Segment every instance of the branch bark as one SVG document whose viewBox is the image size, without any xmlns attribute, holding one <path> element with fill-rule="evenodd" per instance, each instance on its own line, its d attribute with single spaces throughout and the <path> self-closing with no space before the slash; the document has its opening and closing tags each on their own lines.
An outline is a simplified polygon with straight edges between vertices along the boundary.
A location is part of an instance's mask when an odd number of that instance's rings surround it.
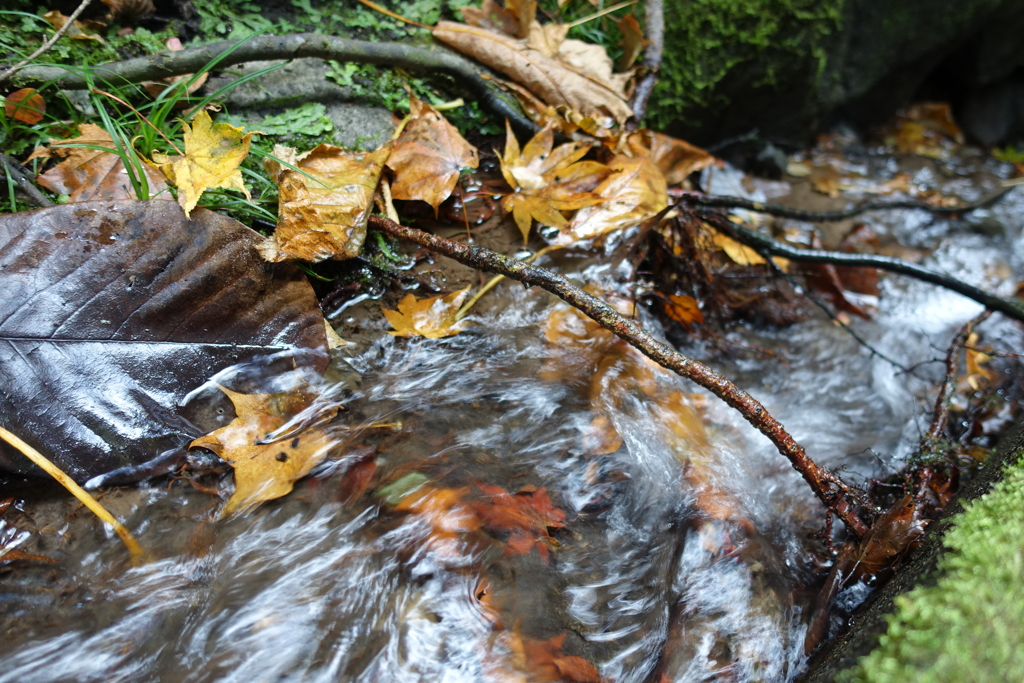
<svg viewBox="0 0 1024 683">
<path fill-rule="evenodd" d="M 479 270 L 500 274 L 528 285 L 536 285 L 554 294 L 579 310 L 662 366 L 710 391 L 738 411 L 752 425 L 768 438 L 801 475 L 821 501 L 842 520 L 851 534 L 861 539 L 869 527 L 856 512 L 857 502 L 850 487 L 838 477 L 815 463 L 785 429 L 758 401 L 713 369 L 683 355 L 653 337 L 637 323 L 624 317 L 608 304 L 584 291 L 559 274 L 480 247 L 469 246 L 397 224 L 383 217 L 370 216 L 369 226 L 396 238 L 407 240 Z"/>
<path fill-rule="evenodd" d="M 644 5 L 645 23 L 645 37 L 649 42 L 645 49 L 643 64 L 645 72 L 636 84 L 630 103 L 633 114 L 632 126 L 637 126 L 644 117 L 649 99 L 656 83 L 662 60 L 664 41 L 664 13 L 662 0 L 646 0 Z"/>
<path fill-rule="evenodd" d="M 701 215 L 712 227 L 733 239 L 762 253 L 783 257 L 798 263 L 821 264 L 855 267 L 870 267 L 907 276 L 954 291 L 1012 319 L 1024 323 L 1024 302 L 1000 297 L 957 279 L 904 260 L 892 257 L 796 248 L 777 241 L 759 233 L 733 223 L 722 214 L 714 212 L 705 212 Z M 680 203 L 686 203 L 685 197 Z"/>
<path fill-rule="evenodd" d="M 502 119 L 507 117 L 517 133 L 532 135 L 538 127 L 520 112 L 517 104 L 498 88 L 481 76 L 479 67 L 468 60 L 447 51 L 426 49 L 398 43 L 351 40 L 318 34 L 294 34 L 284 36 L 264 35 L 252 37 L 241 42 L 225 41 L 174 52 L 160 53 L 91 67 L 88 75 L 79 69 L 73 70 L 58 66 L 39 66 L 22 69 L 12 80 L 21 87 L 49 82 L 60 88 L 73 90 L 91 88 L 93 83 L 129 84 L 203 71 L 215 63 L 215 68 L 223 68 L 245 62 L 280 59 L 316 58 L 390 66 L 427 74 L 440 72 L 451 76 L 456 86 L 474 97 L 493 114 Z"/>
</svg>

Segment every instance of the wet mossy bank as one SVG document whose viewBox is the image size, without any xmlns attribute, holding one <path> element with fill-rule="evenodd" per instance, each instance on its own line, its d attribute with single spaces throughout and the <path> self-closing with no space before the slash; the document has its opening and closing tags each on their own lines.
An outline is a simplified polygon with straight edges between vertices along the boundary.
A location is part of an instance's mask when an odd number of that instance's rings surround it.
<svg viewBox="0 0 1024 683">
<path fill-rule="evenodd" d="M 706 145 L 755 130 L 765 139 L 802 145 L 816 132 L 840 121 L 863 127 L 877 123 L 916 96 L 933 94 L 966 105 L 1009 79 L 1019 78 L 1024 59 L 1018 40 L 1024 29 L 1024 4 L 1013 0 L 900 0 L 697 0 L 666 5 L 665 55 L 659 83 L 651 102 L 649 125 Z"/>
<path fill-rule="evenodd" d="M 1005 438 L 982 473 L 948 507 L 944 517 L 932 525 L 923 543 L 893 578 L 851 621 L 849 632 L 814 657 L 803 683 L 971 682 L 1024 680 L 1024 648 L 1019 639 L 1024 630 L 1024 594 L 1020 591 L 1024 570 L 1024 421 L 1020 418 L 1014 430 Z"/>
</svg>

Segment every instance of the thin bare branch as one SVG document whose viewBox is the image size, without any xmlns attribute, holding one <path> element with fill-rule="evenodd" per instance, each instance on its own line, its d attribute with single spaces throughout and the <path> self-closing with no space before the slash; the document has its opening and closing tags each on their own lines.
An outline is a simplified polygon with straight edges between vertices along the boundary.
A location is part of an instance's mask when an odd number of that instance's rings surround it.
<svg viewBox="0 0 1024 683">
<path fill-rule="evenodd" d="M 990 315 L 992 311 L 986 311 L 967 322 L 952 341 L 945 360 L 946 374 L 935 403 L 932 422 L 922 442 L 922 448 L 931 448 L 941 439 L 948 425 L 949 405 L 957 386 L 958 362 L 960 350 L 965 347 L 967 341 L 977 326 L 986 320 Z"/>
<path fill-rule="evenodd" d="M 1 73 L 0 74 L 0 83 L 10 77 L 36 59 L 53 46 L 69 29 L 91 2 L 91 0 L 83 0 L 75 10 L 68 18 L 64 25 L 59 29 L 55 33 L 52 37 L 43 43 L 36 51 L 20 62 Z"/>
<path fill-rule="evenodd" d="M 751 424 L 769 439 L 801 475 L 821 501 L 843 521 L 849 532 L 860 539 L 869 528 L 856 512 L 857 502 L 850 487 L 838 477 L 817 465 L 784 428 L 760 403 L 725 377 L 709 367 L 685 356 L 651 336 L 642 326 L 618 313 L 613 307 L 584 291 L 559 274 L 480 247 L 466 245 L 403 226 L 382 217 L 370 216 L 370 226 L 393 237 L 407 240 L 482 271 L 497 273 L 529 285 L 536 285 L 564 300 L 662 366 L 707 389 L 738 411 Z"/>
<path fill-rule="evenodd" d="M 664 19 L 663 0 L 646 0 L 644 5 L 645 19 L 645 38 L 649 41 L 645 49 L 643 64 L 644 73 L 635 86 L 630 105 L 633 112 L 632 125 L 636 126 L 645 116 L 648 101 L 656 83 L 662 60 L 664 41 Z"/>
</svg>

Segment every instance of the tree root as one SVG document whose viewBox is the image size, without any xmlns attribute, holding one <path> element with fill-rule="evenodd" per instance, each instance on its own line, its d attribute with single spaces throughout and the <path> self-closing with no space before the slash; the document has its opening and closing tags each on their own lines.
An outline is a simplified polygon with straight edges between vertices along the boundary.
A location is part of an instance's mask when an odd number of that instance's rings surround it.
<svg viewBox="0 0 1024 683">
<path fill-rule="evenodd" d="M 481 76 L 481 69 L 472 62 L 451 52 L 421 48 L 393 42 L 372 42 L 346 39 L 318 34 L 294 34 L 285 36 L 259 35 L 240 42 L 226 41 L 174 52 L 161 53 L 89 67 L 87 79 L 84 69 L 58 66 L 36 66 L 23 69 L 11 79 L 20 87 L 50 83 L 60 88 L 73 90 L 91 88 L 92 82 L 124 85 L 202 71 L 212 67 L 223 68 L 241 63 L 263 60 L 313 58 L 389 66 L 429 74 L 440 72 L 451 76 L 456 87 L 463 88 L 490 112 L 500 119 L 508 118 L 518 134 L 534 134 L 539 128 L 522 113 L 515 101 L 490 81 Z"/>
<path fill-rule="evenodd" d="M 784 244 L 759 233 L 731 222 L 722 214 L 714 212 L 702 212 L 702 218 L 718 231 L 760 253 L 783 257 L 797 263 L 822 264 L 856 267 L 869 267 L 907 276 L 954 291 L 1012 319 L 1024 323 L 1024 302 L 1000 297 L 957 279 L 898 258 L 882 256 L 797 248 Z M 685 198 L 680 203 L 689 201 Z"/>
<path fill-rule="evenodd" d="M 385 218 L 371 215 L 369 226 L 396 238 L 407 240 L 482 271 L 497 273 L 529 285 L 536 285 L 564 300 L 662 366 L 710 391 L 738 411 L 752 425 L 768 438 L 801 475 L 821 501 L 842 520 L 852 535 L 862 538 L 869 528 L 856 511 L 858 503 L 853 490 L 840 478 L 816 464 L 778 421 L 774 419 L 760 403 L 725 377 L 703 364 L 684 356 L 653 337 L 637 323 L 624 317 L 608 304 L 584 291 L 559 274 L 494 252 L 481 247 L 469 246 L 397 224 Z"/>
</svg>

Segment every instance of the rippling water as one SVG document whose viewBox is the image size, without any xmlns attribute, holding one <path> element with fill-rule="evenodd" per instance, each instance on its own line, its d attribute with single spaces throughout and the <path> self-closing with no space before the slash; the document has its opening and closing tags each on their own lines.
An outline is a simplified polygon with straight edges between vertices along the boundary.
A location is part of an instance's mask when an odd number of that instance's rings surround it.
<svg viewBox="0 0 1024 683">
<path fill-rule="evenodd" d="M 810 572 L 806 534 L 821 525 L 821 509 L 782 457 L 718 400 L 652 365 L 545 294 L 514 287 L 492 300 L 468 333 L 438 341 L 396 339 L 384 334 L 352 356 L 337 358 L 328 378 L 345 385 L 344 426 L 330 460 L 288 496 L 237 519 L 217 520 L 215 498 L 184 486 L 110 492 L 104 502 L 133 528 L 155 559 L 130 567 L 121 547 L 83 514 L 53 502 L 36 513 L 40 533 L 62 560 L 58 568 L 23 565 L 0 576 L 3 630 L 1 681 L 585 681 L 597 671 L 608 681 L 786 681 L 799 671 Z M 743 330 L 745 340 L 782 353 L 784 364 L 742 359 L 714 362 L 774 413 L 822 465 L 846 464 L 851 477 L 875 475 L 910 454 L 942 367 L 927 364 L 907 375 L 864 348 L 823 317 L 782 330 Z M 888 278 L 876 322 L 854 323 L 861 335 L 885 355 L 907 366 L 941 356 L 954 330 L 980 309 L 966 299 L 918 283 Z M 996 212 L 1010 228 L 1004 237 L 957 236 L 955 224 L 930 225 L 928 264 L 988 288 L 1012 288 L 992 265 L 1004 262 L 1021 273 L 1020 218 L 1024 197 L 1018 189 Z M 905 212 L 871 219 L 880 233 L 903 230 L 919 216 Z M 606 266 L 588 271 L 612 299 L 627 286 Z M 994 319 L 992 335 L 1012 338 L 1013 328 Z M 399 422 L 401 429 L 369 425 Z"/>
</svg>

